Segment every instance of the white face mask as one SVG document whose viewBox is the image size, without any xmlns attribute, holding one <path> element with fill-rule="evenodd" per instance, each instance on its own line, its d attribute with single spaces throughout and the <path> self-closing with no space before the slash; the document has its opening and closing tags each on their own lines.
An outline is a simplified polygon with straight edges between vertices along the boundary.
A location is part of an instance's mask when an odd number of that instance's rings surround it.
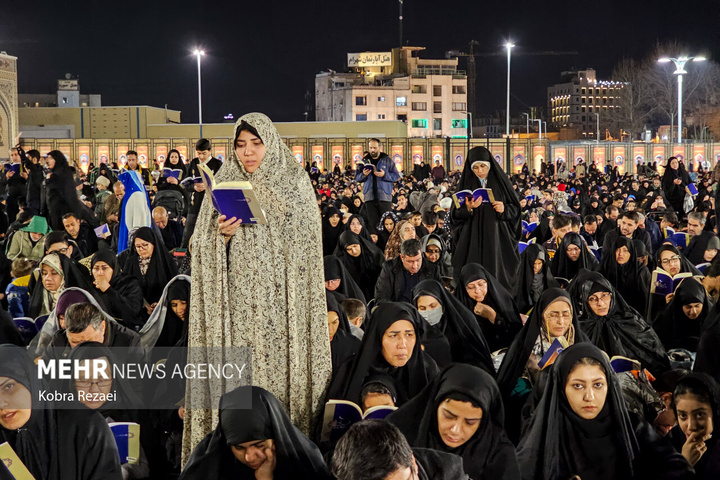
<svg viewBox="0 0 720 480">
<path fill-rule="evenodd" d="M 433 326 L 437 325 L 440 321 L 443 314 L 443 310 L 440 306 L 436 308 L 431 310 L 419 311 L 420 315 L 431 325 Z"/>
</svg>

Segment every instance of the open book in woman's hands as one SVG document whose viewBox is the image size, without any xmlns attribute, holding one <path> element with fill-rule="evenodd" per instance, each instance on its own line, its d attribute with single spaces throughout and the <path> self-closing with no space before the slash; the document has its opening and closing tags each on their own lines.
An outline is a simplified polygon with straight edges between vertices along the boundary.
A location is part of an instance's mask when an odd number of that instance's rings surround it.
<svg viewBox="0 0 720 480">
<path fill-rule="evenodd" d="M 200 164 L 198 167 L 204 184 L 212 199 L 213 204 L 216 210 L 228 219 L 234 217 L 242 220 L 242 224 L 267 224 L 267 219 L 254 192 L 251 183 L 246 181 L 238 181 L 215 183 L 213 172 L 205 165 Z"/>
</svg>

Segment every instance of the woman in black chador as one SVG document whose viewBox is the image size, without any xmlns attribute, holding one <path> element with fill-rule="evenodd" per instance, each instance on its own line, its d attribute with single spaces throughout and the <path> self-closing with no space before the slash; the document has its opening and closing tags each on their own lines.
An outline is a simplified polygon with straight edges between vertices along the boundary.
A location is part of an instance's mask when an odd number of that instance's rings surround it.
<svg viewBox="0 0 720 480">
<path fill-rule="evenodd" d="M 628 411 L 619 385 L 606 354 L 590 343 L 579 343 L 565 349 L 552 366 L 543 396 L 535 411 L 527 433 L 518 445 L 517 452 L 522 480 L 566 480 L 577 476 L 583 480 L 636 479 L 695 479 L 693 470 L 684 458 L 642 418 Z"/>
<path fill-rule="evenodd" d="M 537 302 L 544 291 L 550 288 L 559 287 L 558 283 L 554 278 L 549 267 L 550 263 L 549 256 L 546 250 L 542 245 L 534 244 L 530 244 L 523 252 L 520 257 L 520 267 L 518 281 L 514 291 L 514 297 L 517 305 L 520 312 L 527 314 L 530 310 Z"/>
<path fill-rule="evenodd" d="M 459 207 L 452 205 L 450 214 L 452 226 L 453 250 L 452 263 L 456 276 L 467 263 L 480 263 L 507 289 L 512 290 L 516 280 L 519 263 L 518 243 L 522 233 L 519 199 L 509 179 L 497 163 L 488 149 L 484 147 L 476 147 L 470 150 L 457 189 L 474 191 L 479 188 L 491 189 L 495 200 L 493 204 L 483 201 L 468 201 Z"/>
</svg>

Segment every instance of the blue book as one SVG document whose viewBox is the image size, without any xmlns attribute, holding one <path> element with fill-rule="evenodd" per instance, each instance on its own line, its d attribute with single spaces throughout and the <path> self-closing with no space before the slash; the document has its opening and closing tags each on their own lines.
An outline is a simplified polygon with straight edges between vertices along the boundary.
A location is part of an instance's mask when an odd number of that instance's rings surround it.
<svg viewBox="0 0 720 480">
<path fill-rule="evenodd" d="M 673 293 L 682 280 L 692 277 L 692 273 L 688 272 L 683 272 L 679 273 L 673 277 L 666 271 L 660 268 L 656 268 L 652 273 L 651 288 L 651 293 L 665 296 L 671 293 Z"/>
<path fill-rule="evenodd" d="M 163 177 L 165 178 L 172 177 L 179 180 L 184 170 L 180 169 L 174 169 L 166 167 L 164 168 L 163 169 Z"/>
<path fill-rule="evenodd" d="M 537 238 L 533 238 L 526 242 L 518 242 L 518 245 L 519 253 L 521 253 L 530 245 L 536 243 Z"/>
<path fill-rule="evenodd" d="M 39 330 L 35 322 L 32 318 L 26 317 L 18 317 L 13 320 L 18 331 L 26 344 L 29 344 L 37 334 Z"/>
<path fill-rule="evenodd" d="M 117 446 L 121 464 L 135 464 L 139 462 L 140 454 L 140 425 L 133 422 L 117 422 L 108 424 L 113 434 Z"/>
<path fill-rule="evenodd" d="M 321 436 L 321 442 L 337 442 L 352 425 L 364 419 L 377 419 L 382 420 L 398 408 L 394 406 L 382 405 L 372 407 L 363 413 L 360 407 L 353 402 L 345 400 L 329 400 L 326 405 L 323 420 L 323 426 Z"/>
<path fill-rule="evenodd" d="M 704 275 L 706 275 L 710 265 L 710 262 L 705 262 L 707 263 L 703 263 L 696 265 L 696 268 Z"/>
<path fill-rule="evenodd" d="M 31 473 L 8 442 L 0 443 L 0 478 L 11 478 L 17 480 L 35 480 Z"/>
<path fill-rule="evenodd" d="M 688 193 L 693 196 L 697 195 L 698 194 L 698 190 L 696 185 L 693 183 L 689 183 L 691 184 L 686 185 L 685 189 L 687 193 Z"/>
<path fill-rule="evenodd" d="M 530 195 L 525 197 L 528 203 L 533 203 L 535 201 L 536 197 L 535 195 Z"/>
<path fill-rule="evenodd" d="M 473 191 L 469 190 L 462 190 L 453 194 L 452 198 L 457 208 L 465 204 L 466 200 L 470 197 L 473 201 L 477 201 L 479 198 L 483 198 L 483 202 L 488 202 L 492 203 L 495 202 L 494 196 L 492 190 L 487 188 L 478 188 Z"/>
<path fill-rule="evenodd" d="M 94 229 L 97 238 L 105 239 L 111 236 L 111 232 L 110 232 L 108 224 L 106 223 Z"/>
<path fill-rule="evenodd" d="M 569 344 L 564 337 L 558 337 L 554 339 L 554 340 L 539 362 L 538 361 L 538 366 L 540 370 L 542 370 L 547 367 L 551 366 L 557 358 L 557 357 Z"/>
<path fill-rule="evenodd" d="M 687 248 L 688 244 L 689 244 L 691 235 L 685 232 L 676 232 L 671 235 L 668 239 L 673 241 L 678 248 L 682 249 Z"/>
<path fill-rule="evenodd" d="M 535 222 L 529 223 L 525 221 L 522 221 L 523 235 L 527 235 L 531 233 L 535 230 L 538 225 L 538 222 Z"/>
<path fill-rule="evenodd" d="M 20 170 L 21 164 L 17 163 L 7 163 L 4 165 L 4 169 L 6 173 L 10 171 L 14 171 L 14 174 L 19 174 Z"/>
<path fill-rule="evenodd" d="M 267 220 L 250 182 L 243 181 L 215 183 L 213 173 L 207 166 L 200 164 L 198 167 L 201 173 L 207 191 L 210 193 L 215 209 L 228 219 L 234 217 L 242 220 L 242 224 L 267 224 Z"/>
</svg>

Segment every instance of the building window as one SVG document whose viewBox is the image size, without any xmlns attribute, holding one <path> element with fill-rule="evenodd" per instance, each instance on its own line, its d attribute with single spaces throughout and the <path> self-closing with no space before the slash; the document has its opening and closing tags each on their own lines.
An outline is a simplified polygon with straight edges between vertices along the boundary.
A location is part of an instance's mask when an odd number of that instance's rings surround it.
<svg viewBox="0 0 720 480">
<path fill-rule="evenodd" d="M 63 104 L 67 104 L 68 102 L 68 98 L 66 97 L 62 97 L 62 102 Z"/>
<path fill-rule="evenodd" d="M 458 128 L 467 129 L 467 120 L 465 119 L 453 119 L 452 122 L 452 128 Z"/>
<path fill-rule="evenodd" d="M 384 96 L 380 96 L 379 98 L 378 96 L 378 102 L 385 102 L 385 98 Z"/>
<path fill-rule="evenodd" d="M 433 129 L 437 131 L 443 130 L 442 129 L 442 119 L 440 118 L 434 118 L 433 121 Z"/>
<path fill-rule="evenodd" d="M 427 93 L 427 90 L 425 85 L 413 85 L 412 89 L 412 93 L 415 94 L 423 94 Z"/>
<path fill-rule="evenodd" d="M 355 99 L 355 105 L 358 106 L 366 106 L 367 104 L 367 97 L 365 96 L 356 96 Z"/>
<path fill-rule="evenodd" d="M 455 94 L 464 94 L 466 93 L 465 86 L 459 85 L 453 85 L 452 88 L 452 93 Z"/>
<path fill-rule="evenodd" d="M 583 104 L 587 103 L 586 102 L 586 98 L 584 97 L 582 97 L 581 102 Z"/>
<path fill-rule="evenodd" d="M 454 102 L 453 104 L 452 102 L 452 107 L 453 111 L 465 111 L 467 106 L 468 105 L 464 102 Z"/>
<path fill-rule="evenodd" d="M 442 102 L 433 102 L 433 113 L 442 113 Z"/>
<path fill-rule="evenodd" d="M 384 120 L 385 118 L 385 114 L 378 114 L 377 117 L 378 120 Z"/>
<path fill-rule="evenodd" d="M 581 117 L 581 121 L 584 122 L 586 121 L 586 116 L 584 115 Z"/>
<path fill-rule="evenodd" d="M 407 106 L 407 97 L 403 96 L 399 97 L 396 97 L 396 106 Z"/>
<path fill-rule="evenodd" d="M 427 119 L 413 119 L 411 122 L 411 128 L 427 128 Z"/>
<path fill-rule="evenodd" d="M 358 121 L 367 121 L 367 114 L 356 114 L 355 120 Z"/>
<path fill-rule="evenodd" d="M 433 96 L 442 96 L 442 86 L 440 85 L 437 85 L 433 86 Z"/>
<path fill-rule="evenodd" d="M 427 109 L 427 103 L 425 102 L 412 102 L 412 110 L 415 111 L 426 111 Z"/>
<path fill-rule="evenodd" d="M 397 120 L 403 122 L 407 122 L 407 114 L 398 114 L 397 116 Z"/>
</svg>

